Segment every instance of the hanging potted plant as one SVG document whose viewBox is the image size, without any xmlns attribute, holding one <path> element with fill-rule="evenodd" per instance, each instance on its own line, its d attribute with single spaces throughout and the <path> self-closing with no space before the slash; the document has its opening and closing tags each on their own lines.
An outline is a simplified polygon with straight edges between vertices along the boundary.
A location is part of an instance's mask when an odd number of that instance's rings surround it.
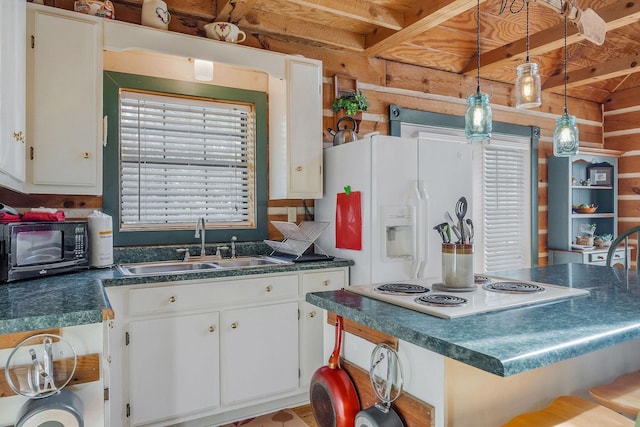
<svg viewBox="0 0 640 427">
<path fill-rule="evenodd" d="M 345 111 L 346 115 L 353 115 L 360 111 L 366 111 L 370 104 L 365 95 L 360 91 L 354 92 L 344 93 L 337 97 L 332 106 L 333 111 L 337 113 L 341 110 Z"/>
</svg>

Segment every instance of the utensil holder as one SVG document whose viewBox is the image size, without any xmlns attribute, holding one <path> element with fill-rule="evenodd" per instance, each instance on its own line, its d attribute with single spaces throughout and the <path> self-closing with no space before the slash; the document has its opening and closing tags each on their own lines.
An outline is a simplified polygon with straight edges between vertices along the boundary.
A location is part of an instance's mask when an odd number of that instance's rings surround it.
<svg viewBox="0 0 640 427">
<path fill-rule="evenodd" d="M 442 243 L 442 277 L 443 285 L 450 288 L 467 288 L 474 285 L 473 245 L 467 244 Z"/>
</svg>

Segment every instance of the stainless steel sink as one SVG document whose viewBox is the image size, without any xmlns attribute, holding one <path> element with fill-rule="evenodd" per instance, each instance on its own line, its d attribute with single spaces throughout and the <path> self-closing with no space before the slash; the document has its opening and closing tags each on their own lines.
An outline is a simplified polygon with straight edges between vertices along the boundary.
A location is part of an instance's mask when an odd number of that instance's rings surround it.
<svg viewBox="0 0 640 427">
<path fill-rule="evenodd" d="M 264 256 L 259 256 L 255 257 L 245 257 L 221 259 L 213 259 L 205 261 L 173 261 L 153 262 L 129 264 L 119 264 L 118 268 L 122 274 L 129 276 L 135 276 L 165 274 L 175 274 L 210 270 L 247 268 L 274 265 L 280 265 L 293 264 L 291 262 Z"/>
<path fill-rule="evenodd" d="M 221 268 L 227 269 L 236 268 L 242 268 L 263 266 L 276 265 L 281 265 L 292 264 L 292 262 L 282 260 L 274 258 L 263 256 L 258 257 L 243 257 L 222 259 L 214 262 Z"/>
<path fill-rule="evenodd" d="M 122 264 L 118 265 L 118 269 L 125 275 L 133 276 L 161 274 L 171 274 L 184 273 L 198 271 L 214 270 L 219 268 L 218 264 L 211 262 L 198 262 L 170 261 L 168 262 L 153 262 L 133 264 Z"/>
</svg>

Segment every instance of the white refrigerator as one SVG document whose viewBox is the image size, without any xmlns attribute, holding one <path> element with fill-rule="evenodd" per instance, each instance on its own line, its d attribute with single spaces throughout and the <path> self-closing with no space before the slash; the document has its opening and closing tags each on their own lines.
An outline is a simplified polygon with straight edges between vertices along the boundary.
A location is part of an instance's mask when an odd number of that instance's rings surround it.
<svg viewBox="0 0 640 427">
<path fill-rule="evenodd" d="M 324 198 L 315 201 L 315 220 L 329 222 L 329 226 L 316 241 L 319 247 L 334 256 L 353 260 L 355 264 L 350 271 L 350 284 L 355 285 L 418 278 L 441 279 L 441 237 L 433 227 L 445 221 L 445 212 L 449 212 L 456 223 L 455 204 L 462 195 L 468 200 L 467 219 L 472 211 L 472 145 L 448 140 L 444 136 L 430 137 L 421 134 L 420 138 L 403 138 L 379 135 L 373 135 L 357 141 L 324 149 Z M 345 192 L 345 186 L 361 193 L 362 250 L 336 248 L 336 194 Z M 452 242 L 458 240 L 452 235 Z"/>
</svg>

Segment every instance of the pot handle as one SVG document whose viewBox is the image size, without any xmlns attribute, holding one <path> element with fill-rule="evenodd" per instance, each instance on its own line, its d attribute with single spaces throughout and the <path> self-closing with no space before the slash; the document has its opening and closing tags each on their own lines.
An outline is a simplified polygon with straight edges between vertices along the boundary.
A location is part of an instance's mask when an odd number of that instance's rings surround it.
<svg viewBox="0 0 640 427">
<path fill-rule="evenodd" d="M 338 121 L 336 126 L 338 131 L 340 131 L 340 124 L 343 120 L 347 119 L 351 121 L 353 125 L 353 132 L 356 133 L 357 133 L 357 123 L 355 119 L 353 117 L 349 116 L 342 116 Z M 347 129 L 347 127 L 345 124 L 345 129 Z"/>
<path fill-rule="evenodd" d="M 335 341 L 335 345 L 332 353 L 330 357 L 328 362 L 328 366 L 333 369 L 340 369 L 340 358 L 341 346 L 343 331 L 343 321 L 342 316 L 337 315 L 336 318 L 336 325 L 335 334 L 336 332 Z"/>
</svg>

